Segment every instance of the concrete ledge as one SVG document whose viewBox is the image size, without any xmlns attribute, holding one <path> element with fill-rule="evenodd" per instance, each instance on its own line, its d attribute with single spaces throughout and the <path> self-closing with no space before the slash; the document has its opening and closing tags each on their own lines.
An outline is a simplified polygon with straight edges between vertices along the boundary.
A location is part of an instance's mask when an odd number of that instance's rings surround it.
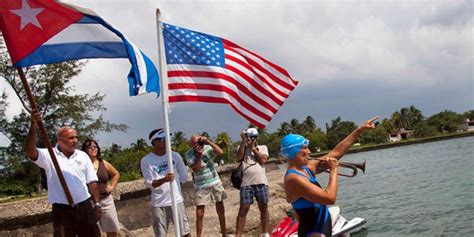
<svg viewBox="0 0 474 237">
<path fill-rule="evenodd" d="M 51 236 L 53 232 L 52 226 L 51 209 L 51 204 L 49 204 L 46 197 L 37 198 L 4 204 L 0 204 L 0 237 L 5 236 Z M 150 191 L 144 184 L 143 178 L 139 180 L 119 183 L 113 193 L 119 219 L 125 230 L 134 230 L 151 226 L 150 195 Z M 192 206 L 195 192 L 192 180 L 188 180 L 186 183 L 182 184 L 182 193 L 186 207 Z M 236 168 L 238 164 L 228 164 L 230 165 L 219 166 L 217 170 L 226 189 L 231 187 L 230 176 L 232 169 Z M 282 161 L 277 159 L 270 159 L 266 164 L 266 170 L 270 171 L 278 168 Z"/>
</svg>

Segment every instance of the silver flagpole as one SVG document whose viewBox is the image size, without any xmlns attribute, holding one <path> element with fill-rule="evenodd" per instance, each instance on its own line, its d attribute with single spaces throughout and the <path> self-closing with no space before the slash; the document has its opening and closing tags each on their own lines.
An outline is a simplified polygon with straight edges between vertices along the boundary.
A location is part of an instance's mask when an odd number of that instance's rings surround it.
<svg viewBox="0 0 474 237">
<path fill-rule="evenodd" d="M 161 15 L 160 11 L 157 7 L 156 11 L 156 15 L 158 43 L 158 48 L 159 70 L 161 81 L 161 93 L 163 109 L 163 117 L 164 127 L 166 138 L 166 153 L 168 157 L 168 168 L 170 173 L 174 173 L 173 163 L 171 149 L 171 144 L 168 113 L 169 111 L 168 88 L 168 81 L 166 63 L 165 57 L 164 44 L 162 32 Z M 180 231 L 180 225 L 178 217 L 178 211 L 176 201 L 176 194 L 173 186 L 173 182 L 178 182 L 175 175 L 174 181 L 170 183 L 170 190 L 172 201 L 172 207 L 173 215 L 175 230 L 175 236 L 177 237 L 181 236 Z"/>
</svg>

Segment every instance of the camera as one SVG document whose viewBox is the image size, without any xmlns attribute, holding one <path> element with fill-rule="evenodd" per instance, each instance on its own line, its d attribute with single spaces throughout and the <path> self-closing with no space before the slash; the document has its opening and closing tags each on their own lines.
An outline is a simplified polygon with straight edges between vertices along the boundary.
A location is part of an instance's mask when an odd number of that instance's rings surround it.
<svg viewBox="0 0 474 237">
<path fill-rule="evenodd" d="M 199 146 L 203 146 L 205 144 L 203 139 L 201 138 L 200 137 L 197 143 Z"/>
</svg>

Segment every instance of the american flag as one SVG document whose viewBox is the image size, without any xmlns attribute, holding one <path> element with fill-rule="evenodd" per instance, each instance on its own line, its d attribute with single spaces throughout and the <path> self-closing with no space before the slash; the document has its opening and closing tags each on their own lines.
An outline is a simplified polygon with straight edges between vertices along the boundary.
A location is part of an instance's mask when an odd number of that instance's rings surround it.
<svg viewBox="0 0 474 237">
<path fill-rule="evenodd" d="M 298 82 L 292 79 L 287 71 L 260 56 L 225 39 L 175 26 L 163 23 L 163 34 L 169 82 L 169 102 L 182 102 L 187 101 L 229 104 L 234 110 L 254 125 L 263 128 L 268 124 L 274 115 L 283 104 L 288 95 L 296 86 Z"/>
</svg>

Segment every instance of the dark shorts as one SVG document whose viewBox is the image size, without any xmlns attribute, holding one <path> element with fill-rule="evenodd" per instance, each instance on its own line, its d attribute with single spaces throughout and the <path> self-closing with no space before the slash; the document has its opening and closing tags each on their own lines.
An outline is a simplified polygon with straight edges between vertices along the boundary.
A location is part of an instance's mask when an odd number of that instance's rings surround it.
<svg viewBox="0 0 474 237">
<path fill-rule="evenodd" d="M 100 236 L 100 234 L 95 215 L 95 211 L 92 204 L 88 199 L 78 204 L 74 208 L 68 205 L 60 204 L 53 204 L 52 213 L 54 233 L 54 237 L 68 237 L 72 236 L 85 237 L 96 237 Z"/>
<path fill-rule="evenodd" d="M 269 201 L 269 195 L 268 186 L 264 184 L 260 184 L 256 185 L 244 186 L 240 188 L 240 204 L 253 204 L 253 198 L 254 196 L 258 203 L 267 204 Z"/>
</svg>

